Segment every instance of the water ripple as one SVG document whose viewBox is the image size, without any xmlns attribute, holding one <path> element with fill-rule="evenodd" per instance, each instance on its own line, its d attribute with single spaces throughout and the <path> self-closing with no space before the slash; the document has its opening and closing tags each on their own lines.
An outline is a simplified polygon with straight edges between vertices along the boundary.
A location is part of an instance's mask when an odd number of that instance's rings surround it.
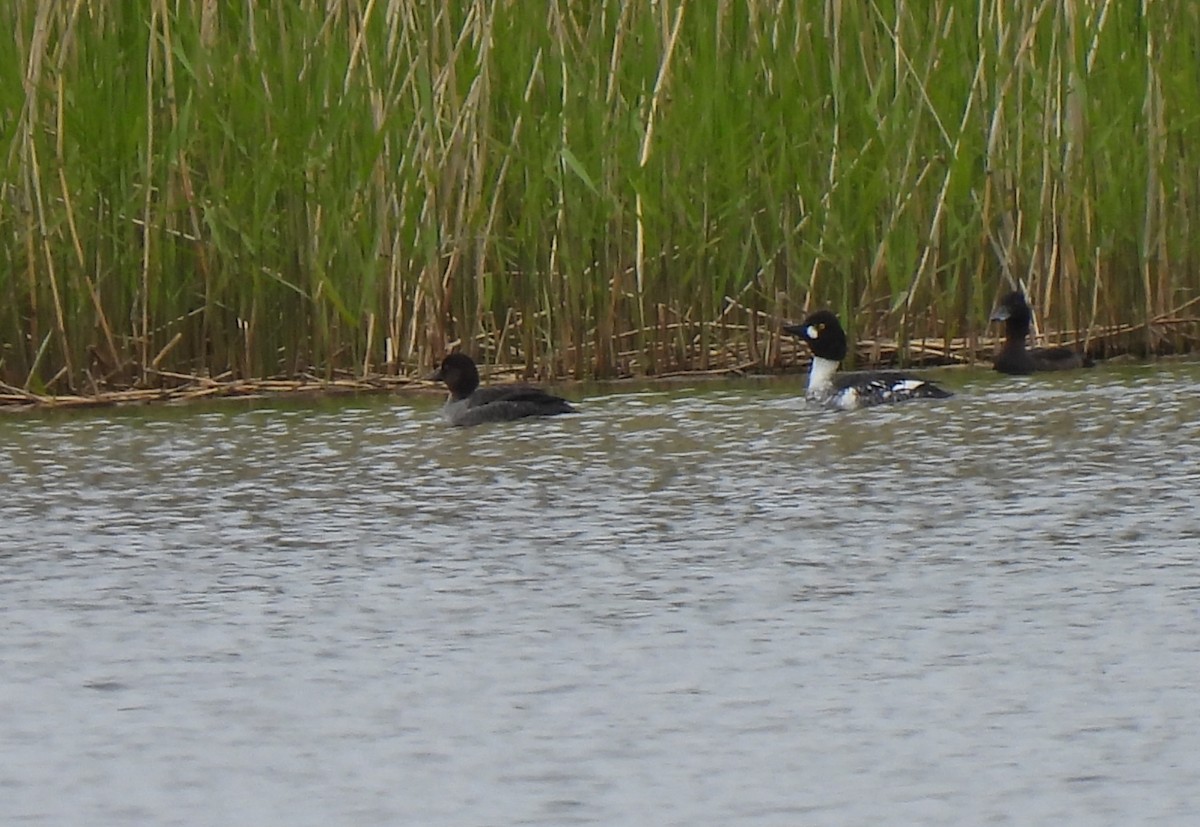
<svg viewBox="0 0 1200 827">
<path fill-rule="evenodd" d="M 1183 822 L 1200 775 L 1195 746 L 1200 520 L 1193 498 L 1200 476 L 1200 368 L 1177 364 L 1024 379 L 947 372 L 954 399 L 846 414 L 806 410 L 797 379 L 587 391 L 578 416 L 461 430 L 444 428 L 429 400 L 371 399 L 312 404 L 116 411 L 0 418 L 1 580 L 5 594 L 0 782 L 12 820 L 45 823 L 667 824 Z"/>
</svg>

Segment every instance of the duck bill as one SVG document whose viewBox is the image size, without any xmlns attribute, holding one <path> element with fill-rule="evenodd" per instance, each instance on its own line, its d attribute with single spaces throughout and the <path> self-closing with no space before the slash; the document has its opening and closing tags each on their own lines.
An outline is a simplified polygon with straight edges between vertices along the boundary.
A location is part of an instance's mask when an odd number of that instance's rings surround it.
<svg viewBox="0 0 1200 827">
<path fill-rule="evenodd" d="M 1006 321 L 1010 315 L 1008 308 L 1004 307 L 999 307 L 994 310 L 989 318 L 990 321 L 995 322 L 999 322 Z"/>
</svg>

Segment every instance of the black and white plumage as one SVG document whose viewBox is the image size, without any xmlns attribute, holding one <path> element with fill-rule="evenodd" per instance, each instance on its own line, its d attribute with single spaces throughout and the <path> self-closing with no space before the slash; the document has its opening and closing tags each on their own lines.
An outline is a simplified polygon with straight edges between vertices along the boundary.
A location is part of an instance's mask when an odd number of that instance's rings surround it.
<svg viewBox="0 0 1200 827">
<path fill-rule="evenodd" d="M 534 386 L 523 384 L 510 384 L 481 387 L 478 370 L 473 360 L 464 354 L 455 353 L 446 356 L 438 370 L 429 378 L 445 383 L 451 393 L 443 408 L 443 417 L 451 424 L 457 426 L 471 426 L 483 423 L 509 421 L 529 417 L 542 417 L 575 412 L 574 408 L 563 398 L 549 394 Z"/>
<path fill-rule="evenodd" d="M 953 395 L 930 382 L 895 371 L 837 373 L 839 365 L 848 353 L 846 334 L 835 314 L 826 310 L 813 313 L 799 325 L 784 325 L 783 330 L 798 336 L 808 344 L 813 354 L 806 396 L 807 401 L 829 408 L 847 410 L 920 398 L 946 398 Z"/>
<path fill-rule="evenodd" d="M 1013 291 L 1002 298 L 990 317 L 990 321 L 1003 321 L 1005 325 L 1005 343 L 995 357 L 993 364 L 995 371 L 1013 375 L 1026 375 L 1039 372 L 1068 370 L 1094 366 L 1089 358 L 1069 347 L 1043 347 L 1026 349 L 1026 341 L 1032 326 L 1032 312 L 1022 291 Z"/>
</svg>

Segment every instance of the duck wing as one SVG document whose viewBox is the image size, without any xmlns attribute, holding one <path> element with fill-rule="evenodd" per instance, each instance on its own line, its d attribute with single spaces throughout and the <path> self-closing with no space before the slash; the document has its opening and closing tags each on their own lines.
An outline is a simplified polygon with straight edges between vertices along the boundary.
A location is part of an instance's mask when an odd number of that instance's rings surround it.
<svg viewBox="0 0 1200 827">
<path fill-rule="evenodd" d="M 548 393 L 535 386 L 516 384 L 481 387 L 470 396 L 470 407 L 511 403 L 542 406 L 566 406 L 566 411 L 572 410 L 565 399 Z"/>
<path fill-rule="evenodd" d="M 855 372 L 836 375 L 833 379 L 834 388 L 839 391 L 854 389 L 857 405 L 862 406 L 889 403 L 918 398 L 947 398 L 954 395 L 931 382 L 898 371 L 884 371 L 880 372 Z"/>
<path fill-rule="evenodd" d="M 528 417 L 544 417 L 576 412 L 574 408 L 565 399 L 547 393 L 536 387 L 525 385 L 501 385 L 479 388 L 468 397 L 461 400 L 447 402 L 445 417 L 453 424 L 459 426 L 468 426 L 491 422 L 511 421 Z"/>
</svg>

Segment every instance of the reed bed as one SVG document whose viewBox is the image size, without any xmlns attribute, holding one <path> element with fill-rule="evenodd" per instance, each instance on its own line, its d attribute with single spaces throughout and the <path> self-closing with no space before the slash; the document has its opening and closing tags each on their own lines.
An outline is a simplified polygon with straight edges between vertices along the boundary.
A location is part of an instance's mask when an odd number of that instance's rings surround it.
<svg viewBox="0 0 1200 827">
<path fill-rule="evenodd" d="M 662 2 L 330 0 L 230 4 L 203 0 L 150 0 L 145 3 L 14 0 L 0 6 L 0 22 L 15 35 L 0 44 L 0 73 L 22 81 L 0 86 L 0 378 L 16 394 L 43 396 L 176 388 L 171 376 L 298 379 L 417 374 L 454 347 L 534 376 L 602 377 L 781 367 L 795 357 L 777 326 L 815 306 L 833 307 L 863 342 L 892 342 L 859 357 L 921 362 L 935 342 L 945 360 L 978 355 L 993 299 L 1017 283 L 1029 290 L 1043 335 L 1067 330 L 1096 353 L 1192 350 L 1200 330 L 1200 172 L 1200 8 L 1189 0 L 1118 3 L 1111 0 L 985 0 L 972 8 L 947 0 Z"/>
</svg>

